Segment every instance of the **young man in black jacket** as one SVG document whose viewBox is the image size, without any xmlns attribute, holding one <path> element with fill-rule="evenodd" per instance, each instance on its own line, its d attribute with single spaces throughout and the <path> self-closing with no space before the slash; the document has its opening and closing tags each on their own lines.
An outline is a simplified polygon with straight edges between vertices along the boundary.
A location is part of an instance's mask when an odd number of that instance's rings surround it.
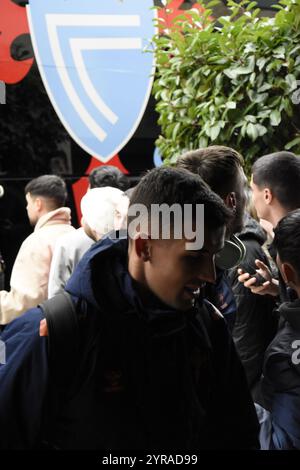
<svg viewBox="0 0 300 470">
<path fill-rule="evenodd" d="M 263 375 L 261 382 L 261 395 L 260 404 L 264 407 L 259 409 L 262 424 L 261 435 L 261 444 L 264 449 L 300 449 L 300 298 L 300 256 L 299 252 L 300 236 L 300 209 L 290 213 L 281 219 L 275 229 L 274 245 L 277 251 L 277 263 L 285 283 L 297 293 L 297 299 L 292 302 L 285 302 L 280 305 L 279 310 L 282 321 L 275 337 L 267 349 L 264 362 Z"/>
<path fill-rule="evenodd" d="M 261 375 L 265 351 L 271 341 L 276 333 L 278 324 L 278 316 L 275 310 L 276 306 L 275 298 L 271 296 L 260 296 L 253 293 L 238 281 L 238 269 L 235 267 L 229 271 L 229 277 L 235 297 L 237 305 L 237 314 L 235 324 L 232 333 L 233 338 L 245 370 L 248 382 L 253 397 L 258 392 L 258 386 Z M 255 259 L 260 259 L 266 266 L 270 266 L 267 256 L 262 247 L 267 238 L 266 233 L 257 221 L 246 213 L 244 230 L 236 234 L 246 247 L 246 254 L 244 260 L 238 265 L 244 272 L 256 273 Z"/>
<path fill-rule="evenodd" d="M 242 367 L 223 318 L 213 305 L 203 299 L 201 292 L 206 282 L 215 282 L 214 257 L 223 248 L 225 231 L 230 215 L 222 200 L 198 177 L 184 170 L 161 168 L 150 171 L 140 182 L 132 195 L 129 211 L 128 240 L 108 237 L 95 244 L 78 265 L 66 288 L 76 303 L 78 328 L 65 335 L 64 351 L 59 351 L 46 327 L 41 309 L 32 310 L 8 326 L 1 338 L 6 346 L 6 364 L 0 367 L 0 425 L 5 432 L 0 441 L 1 448 L 34 448 L 44 441 L 50 448 L 71 449 L 235 449 L 254 449 L 258 447 L 258 423 Z M 76 346 L 63 374 L 58 373 L 70 345 L 75 343 L 72 334 L 77 335 Z M 163 220 L 152 216 L 152 211 L 158 206 L 163 210 Z M 175 208 L 178 213 L 166 220 L 166 212 Z M 204 219 L 198 210 L 204 207 Z M 183 223 L 185 232 L 178 235 Z M 146 210 L 136 218 L 141 208 Z"/>
<path fill-rule="evenodd" d="M 177 162 L 177 167 L 185 169 L 200 176 L 209 186 L 212 190 L 222 198 L 225 204 L 231 212 L 232 216 L 231 221 L 227 228 L 226 238 L 229 239 L 236 233 L 242 230 L 244 223 L 244 215 L 246 199 L 247 180 L 243 168 L 244 161 L 242 156 L 235 150 L 228 147 L 216 145 L 187 152 L 180 157 Z M 215 285 L 207 286 L 206 291 L 207 296 L 218 308 L 224 316 L 231 331 L 233 330 L 237 312 L 237 308 L 230 282 L 225 269 L 217 269 L 217 280 Z"/>
<path fill-rule="evenodd" d="M 251 186 L 253 194 L 252 198 L 258 217 L 270 222 L 274 228 L 282 218 L 290 212 L 300 207 L 300 158 L 291 152 L 282 151 L 266 155 L 257 159 L 252 168 Z M 272 274 L 266 265 L 259 258 L 256 262 L 257 271 L 266 281 L 262 284 L 258 284 L 255 278 L 251 276 L 251 273 L 240 271 L 239 281 L 243 283 L 245 287 L 250 289 L 254 294 L 263 295 L 271 295 L 274 297 L 279 297 L 280 302 L 291 300 L 293 297 L 293 292 L 285 286 L 280 276 L 278 280 L 273 278 Z M 276 257 L 276 252 L 271 244 L 270 249 L 270 253 Z"/>
</svg>

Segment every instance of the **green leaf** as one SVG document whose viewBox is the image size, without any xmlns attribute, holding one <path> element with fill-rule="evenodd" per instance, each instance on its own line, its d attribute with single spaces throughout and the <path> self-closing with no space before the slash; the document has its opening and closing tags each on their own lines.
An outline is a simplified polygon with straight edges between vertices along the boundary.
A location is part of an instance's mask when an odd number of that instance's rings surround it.
<svg viewBox="0 0 300 470">
<path fill-rule="evenodd" d="M 289 97 L 286 97 L 281 100 L 281 102 L 279 108 L 280 111 L 284 110 L 287 114 L 288 116 L 292 116 L 293 112 L 293 110 L 290 99 Z"/>
<path fill-rule="evenodd" d="M 273 110 L 270 115 L 270 122 L 272 126 L 278 126 L 280 124 L 281 120 L 281 113 L 277 110 Z"/>
<path fill-rule="evenodd" d="M 217 75 L 215 81 L 215 85 L 218 89 L 219 88 L 222 86 L 223 77 L 221 73 Z"/>
<path fill-rule="evenodd" d="M 251 56 L 248 61 L 248 64 L 244 66 L 235 67 L 224 70 L 225 75 L 232 79 L 236 79 L 239 75 L 250 74 L 253 72 L 255 65 L 255 56 Z"/>
<path fill-rule="evenodd" d="M 212 7 L 220 4 L 220 0 L 212 0 L 206 3 L 205 1 L 205 8 L 212 8 Z"/>
<path fill-rule="evenodd" d="M 246 136 L 247 126 L 249 124 L 245 123 L 244 123 L 241 128 L 241 137 L 245 138 L 244 137 Z"/>
<path fill-rule="evenodd" d="M 175 154 L 171 156 L 169 163 L 172 164 L 176 164 L 178 157 L 178 156 L 179 155 Z"/>
<path fill-rule="evenodd" d="M 226 104 L 226 108 L 231 109 L 236 109 L 236 102 L 232 101 L 228 101 Z"/>
<path fill-rule="evenodd" d="M 268 97 L 269 96 L 268 93 L 256 93 L 252 90 L 249 90 L 248 94 L 251 101 L 255 103 L 260 103 L 265 101 Z"/>
<path fill-rule="evenodd" d="M 211 70 L 210 68 L 205 68 L 207 69 L 203 70 L 203 75 L 207 77 L 209 74 L 210 76 Z"/>
<path fill-rule="evenodd" d="M 216 96 L 215 98 L 215 102 L 216 106 L 220 107 L 223 103 L 224 105 L 225 97 L 223 96 Z"/>
<path fill-rule="evenodd" d="M 264 67 L 267 61 L 267 58 L 263 57 L 262 57 L 258 59 L 256 63 L 258 68 L 259 68 L 259 71 L 261 71 Z"/>
<path fill-rule="evenodd" d="M 287 150 L 289 150 L 294 147 L 300 145 L 300 136 L 296 138 L 286 144 L 284 148 Z"/>
<path fill-rule="evenodd" d="M 250 115 L 246 115 L 244 118 L 245 121 L 248 122 L 252 123 L 256 123 L 256 116 Z"/>
<path fill-rule="evenodd" d="M 175 141 L 179 130 L 181 126 L 181 123 L 179 122 L 177 122 L 174 127 L 172 134 L 172 139 Z"/>
<path fill-rule="evenodd" d="M 246 10 L 248 11 L 253 9 L 257 4 L 257 2 L 255 1 L 251 1 L 253 2 L 250 2 L 247 6 Z"/>
<path fill-rule="evenodd" d="M 279 47 L 273 50 L 273 56 L 277 58 L 283 58 L 284 60 L 285 56 L 286 48 L 282 46 L 280 47 Z"/>
<path fill-rule="evenodd" d="M 255 72 L 253 72 L 250 77 L 249 81 L 252 86 L 254 86 L 255 82 L 256 76 Z"/>
<path fill-rule="evenodd" d="M 267 133 L 268 131 L 268 129 L 264 126 L 260 124 L 256 124 L 256 128 L 259 136 L 261 137 Z"/>
<path fill-rule="evenodd" d="M 268 90 L 272 88 L 272 85 L 268 84 L 270 83 L 265 83 L 265 84 L 258 88 L 258 93 L 261 93 Z"/>
<path fill-rule="evenodd" d="M 298 45 L 292 49 L 289 53 L 292 57 L 293 54 L 295 54 L 295 52 L 299 51 L 300 47 L 300 45 Z"/>
<path fill-rule="evenodd" d="M 297 81 L 294 75 L 292 74 L 288 74 L 286 77 L 286 81 L 289 86 L 290 91 L 297 89 Z"/>
<path fill-rule="evenodd" d="M 266 68 L 266 72 L 269 72 L 275 70 L 277 72 L 281 69 L 283 62 L 277 59 L 269 63 Z"/>
<path fill-rule="evenodd" d="M 263 119 L 271 117 L 270 116 L 270 109 L 263 109 L 263 110 L 259 112 L 257 116 L 259 119 Z"/>
<path fill-rule="evenodd" d="M 208 139 L 206 137 L 202 136 L 201 136 L 199 140 L 199 148 L 206 148 L 208 144 Z"/>
<path fill-rule="evenodd" d="M 260 137 L 266 134 L 267 132 L 267 128 L 264 126 L 259 124 L 255 124 L 249 123 L 247 126 L 247 135 L 254 141 L 259 137 Z"/>
<path fill-rule="evenodd" d="M 216 140 L 219 135 L 221 129 L 221 125 L 219 123 L 217 124 L 210 129 L 210 136 L 212 141 Z"/>
<path fill-rule="evenodd" d="M 279 104 L 281 100 L 281 96 L 274 96 L 268 100 L 268 106 L 270 107 L 274 107 L 278 105 Z"/>
<path fill-rule="evenodd" d="M 255 102 L 256 103 L 261 103 L 266 100 L 269 96 L 268 93 L 259 93 L 256 95 Z"/>
<path fill-rule="evenodd" d="M 228 63 L 228 59 L 226 58 L 220 58 L 216 60 L 214 60 L 214 64 L 219 65 L 224 65 Z"/>
<path fill-rule="evenodd" d="M 245 53 L 254 52 L 256 51 L 256 45 L 252 43 L 247 43 L 245 46 L 244 51 Z"/>
<path fill-rule="evenodd" d="M 164 101 L 169 101 L 169 91 L 164 89 L 163 90 L 161 93 L 161 99 Z"/>
<path fill-rule="evenodd" d="M 258 133 L 257 126 L 251 123 L 249 123 L 247 127 L 247 128 L 246 132 L 249 138 L 251 138 L 252 141 L 255 141 L 257 139 L 258 135 Z"/>
</svg>

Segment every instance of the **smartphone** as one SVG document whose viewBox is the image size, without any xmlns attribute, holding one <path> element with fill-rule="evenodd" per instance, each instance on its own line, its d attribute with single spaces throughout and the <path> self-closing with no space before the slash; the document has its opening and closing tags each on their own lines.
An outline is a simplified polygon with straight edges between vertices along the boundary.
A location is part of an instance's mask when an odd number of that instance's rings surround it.
<svg viewBox="0 0 300 470">
<path fill-rule="evenodd" d="M 267 281 L 262 275 L 257 272 L 256 272 L 252 274 L 250 274 L 250 278 L 251 278 L 255 277 L 256 279 L 256 283 L 252 286 L 260 286 L 262 285 Z"/>
</svg>

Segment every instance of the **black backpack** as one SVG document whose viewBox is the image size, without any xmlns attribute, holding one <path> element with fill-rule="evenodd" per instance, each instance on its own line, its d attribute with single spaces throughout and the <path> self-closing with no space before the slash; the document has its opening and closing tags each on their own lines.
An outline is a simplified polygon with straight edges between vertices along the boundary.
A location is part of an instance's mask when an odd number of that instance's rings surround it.
<svg viewBox="0 0 300 470">
<path fill-rule="evenodd" d="M 61 386 L 70 383 L 74 373 L 74 368 L 76 364 L 76 358 L 78 357 L 80 336 L 78 313 L 78 304 L 68 292 L 64 291 L 38 305 L 43 311 L 47 322 L 48 332 L 48 350 L 49 370 L 55 372 L 55 382 Z"/>
</svg>

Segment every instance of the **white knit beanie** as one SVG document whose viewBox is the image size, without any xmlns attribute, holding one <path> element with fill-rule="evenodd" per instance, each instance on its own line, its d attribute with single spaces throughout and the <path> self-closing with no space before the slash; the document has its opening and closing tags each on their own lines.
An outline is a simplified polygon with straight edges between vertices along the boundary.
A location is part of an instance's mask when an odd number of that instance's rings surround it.
<svg viewBox="0 0 300 470">
<path fill-rule="evenodd" d="M 97 235 L 98 239 L 102 237 L 107 233 L 113 230 L 118 230 L 124 227 L 128 210 L 129 200 L 123 191 L 112 187 L 91 188 L 81 199 L 81 208 L 83 219 L 87 224 Z"/>
</svg>

